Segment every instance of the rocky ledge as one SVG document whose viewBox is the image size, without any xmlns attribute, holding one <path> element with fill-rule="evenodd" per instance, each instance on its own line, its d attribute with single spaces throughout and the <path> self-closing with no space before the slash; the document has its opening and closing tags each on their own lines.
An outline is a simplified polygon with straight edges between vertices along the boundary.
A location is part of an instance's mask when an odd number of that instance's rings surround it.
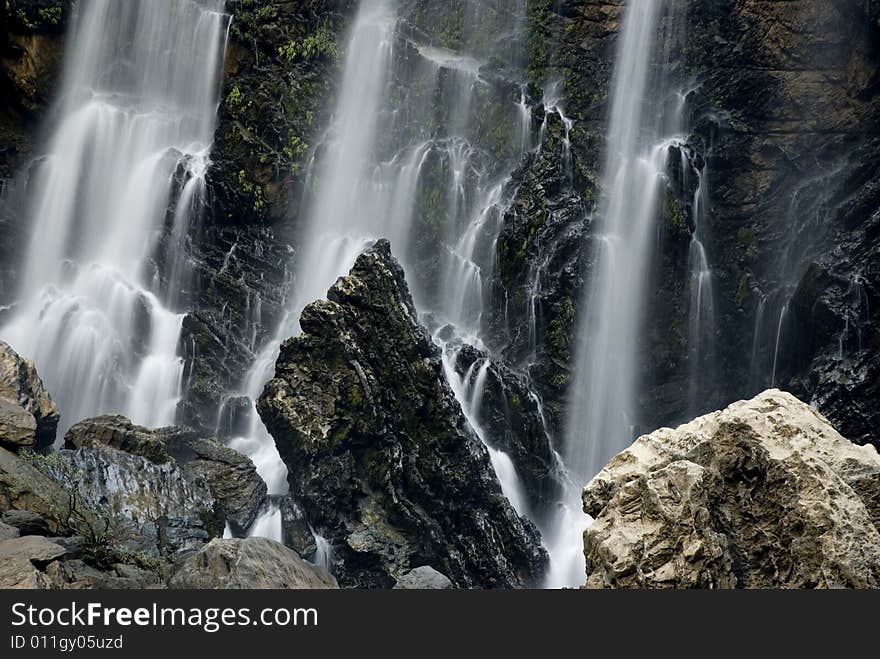
<svg viewBox="0 0 880 659">
<path fill-rule="evenodd" d="M 302 335 L 284 342 L 276 366 L 276 377 L 267 384 L 257 407 L 288 467 L 291 494 L 298 498 L 311 525 L 332 545 L 335 574 L 343 586 L 392 587 L 414 568 L 429 566 L 459 587 L 519 587 L 537 584 L 547 559 L 533 524 L 519 517 L 502 493 L 485 448 L 468 423 L 444 374 L 439 350 L 419 322 L 401 267 L 391 254 L 389 242 L 381 240 L 359 257 L 349 276 L 340 278 L 328 293 L 328 300 L 312 303 L 301 314 Z"/>
<path fill-rule="evenodd" d="M 334 588 L 337 582 L 323 569 L 313 565 L 283 545 L 267 539 L 220 539 L 226 529 L 242 535 L 266 503 L 266 487 L 248 458 L 186 427 L 140 428 L 122 416 L 102 416 L 77 423 L 66 433 L 64 449 L 52 450 L 59 414 L 32 364 L 0 342 L 0 588 Z"/>
<path fill-rule="evenodd" d="M 747 588 L 880 587 L 880 459 L 874 446 L 857 446 L 839 435 L 824 417 L 791 395 L 772 389 L 752 399 L 702 417 L 674 430 L 665 428 L 641 438 L 615 458 L 588 484 L 583 495 L 585 511 L 596 519 L 584 536 L 589 588 L 660 587 Z"/>
</svg>

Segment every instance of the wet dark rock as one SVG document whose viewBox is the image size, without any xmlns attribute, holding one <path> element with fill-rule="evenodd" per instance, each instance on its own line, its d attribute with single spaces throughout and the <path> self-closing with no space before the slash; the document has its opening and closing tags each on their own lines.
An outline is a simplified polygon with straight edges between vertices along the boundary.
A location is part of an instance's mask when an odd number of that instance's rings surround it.
<svg viewBox="0 0 880 659">
<path fill-rule="evenodd" d="M 178 420 L 206 435 L 223 432 L 224 426 L 217 421 L 232 391 L 240 391 L 247 372 L 260 349 L 272 335 L 286 310 L 284 306 L 290 278 L 287 267 L 292 255 L 291 239 L 282 228 L 209 226 L 205 228 L 186 247 L 193 265 L 191 292 L 186 301 L 192 310 L 184 319 L 178 352 L 185 358 L 185 380 L 187 384 L 184 399 L 178 407 Z"/>
<path fill-rule="evenodd" d="M 219 224 L 273 224 L 286 218 L 288 212 L 298 207 L 302 198 L 302 180 L 305 174 L 309 149 L 327 106 L 325 100 L 331 91 L 339 56 L 339 43 L 343 39 L 346 15 L 355 4 L 349 0 L 308 0 L 304 2 L 270 0 L 261 4 L 237 3 L 229 8 L 233 14 L 225 71 L 225 81 L 208 182 L 214 204 L 215 221 Z M 310 35 L 318 46 L 307 54 L 301 54 L 303 39 Z"/>
<path fill-rule="evenodd" d="M 9 179 L 31 153 L 38 120 L 43 117 L 56 87 L 63 51 L 63 31 L 69 19 L 72 2 L 68 0 L 10 0 L 0 4 L 0 96 L 3 100 L 0 104 L 0 179 Z"/>
<path fill-rule="evenodd" d="M 491 306 L 489 312 L 489 334 L 491 346 L 503 355 L 508 363 L 528 371 L 533 382 L 547 406 L 547 419 L 554 432 L 560 432 L 570 374 L 576 318 L 575 308 L 589 267 L 590 252 L 584 241 L 584 230 L 588 226 L 593 185 L 581 180 L 574 181 L 579 154 L 570 150 L 571 164 L 566 160 L 565 127 L 557 113 L 547 113 L 543 143 L 513 175 L 513 185 L 517 186 L 513 202 L 505 213 L 497 245 L 497 268 L 491 284 Z"/>
<path fill-rule="evenodd" d="M 267 488 L 249 458 L 211 439 L 200 438 L 192 429 L 177 427 L 150 429 L 137 426 L 122 416 L 104 416 L 78 423 L 69 430 L 65 438 L 66 445 L 73 448 L 109 446 L 142 457 L 159 466 L 172 465 L 179 467 L 184 477 L 194 483 L 206 483 L 217 502 L 222 516 L 236 532 L 242 532 L 250 527 L 265 499 Z"/>
<path fill-rule="evenodd" d="M 262 538 L 241 539 L 215 539 L 184 561 L 177 569 L 169 583 L 169 587 L 177 589 L 327 589 L 337 588 L 336 580 L 323 569 L 309 564 L 293 551 L 277 542 Z"/>
<path fill-rule="evenodd" d="M 32 362 L 22 358 L 5 343 L 0 340 L 0 443 L 17 448 L 28 448 L 39 450 L 50 446 L 54 443 L 60 416 L 59 410 L 46 390 Z"/>
<path fill-rule="evenodd" d="M 876 133 L 880 112 L 877 80 L 880 28 L 866 13 L 877 9 L 859 0 L 828 3 L 743 0 L 729 5 L 704 0 L 691 4 L 685 53 L 687 69 L 702 83 L 690 99 L 695 130 L 690 138 L 705 156 L 711 183 L 707 252 L 715 273 L 716 309 L 722 394 L 727 401 L 748 396 L 773 383 L 816 405 L 845 436 L 860 443 L 876 441 L 875 375 L 880 369 L 880 327 L 858 309 L 856 288 L 862 289 L 862 307 L 873 304 L 880 286 L 877 245 L 880 171 Z"/>
<path fill-rule="evenodd" d="M 277 502 L 281 515 L 282 541 L 284 545 L 293 549 L 304 559 L 311 561 L 315 559 L 317 548 L 314 536 L 302 507 L 290 496 L 279 497 Z"/>
<path fill-rule="evenodd" d="M 416 313 L 400 265 L 392 258 L 388 241 L 380 241 L 360 256 L 348 277 L 340 278 L 327 294 L 329 299 L 306 306 L 300 321 L 304 334 L 284 342 L 276 367 L 276 378 L 267 384 L 257 407 L 288 467 L 291 493 L 300 502 L 312 526 L 332 544 L 337 577 L 344 586 L 389 587 L 413 567 L 428 565 L 449 576 L 455 586 L 510 587 L 536 584 L 547 559 L 532 525 L 519 517 L 504 497 L 489 462 L 487 451 L 469 426 L 444 376 L 438 349 L 416 319 Z"/>
<path fill-rule="evenodd" d="M 229 398 L 223 405 L 221 409 L 218 425 L 218 439 L 227 439 L 244 436 L 249 432 L 253 407 L 252 401 L 246 396 Z"/>
<path fill-rule="evenodd" d="M 482 395 L 474 401 L 476 408 L 472 411 L 482 432 L 482 438 L 492 447 L 502 451 L 510 457 L 524 488 L 530 511 L 528 516 L 535 521 L 542 521 L 561 499 L 563 488 L 563 478 L 560 461 L 554 451 L 545 424 L 539 400 L 530 390 L 524 378 L 500 362 L 471 346 L 465 345 L 458 352 L 455 363 L 456 371 L 472 383 L 478 378 L 483 378 Z"/>
</svg>

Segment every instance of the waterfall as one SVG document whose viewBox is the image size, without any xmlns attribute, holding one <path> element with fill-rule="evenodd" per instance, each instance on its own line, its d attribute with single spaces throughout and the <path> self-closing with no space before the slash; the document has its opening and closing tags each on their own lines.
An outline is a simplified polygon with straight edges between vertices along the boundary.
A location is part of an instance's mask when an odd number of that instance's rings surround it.
<svg viewBox="0 0 880 659">
<path fill-rule="evenodd" d="M 443 366 L 463 409 L 481 438 L 478 409 L 483 379 L 475 372 L 465 379 L 455 372 L 455 352 L 463 341 L 481 348 L 484 289 L 494 267 L 494 252 L 503 213 L 512 195 L 507 181 L 531 140 L 526 119 L 519 56 L 525 11 L 523 0 L 470 0 L 463 3 L 462 34 L 452 43 L 439 43 L 429 35 L 448 15 L 445 7 L 426 2 L 422 14 L 403 16 L 395 0 L 362 0 L 350 32 L 334 113 L 307 176 L 311 186 L 305 208 L 295 266 L 294 293 L 286 317 L 251 369 L 247 394 L 254 400 L 271 373 L 282 339 L 299 333 L 298 320 L 304 306 L 321 297 L 339 276 L 346 274 L 362 251 L 380 237 L 390 239 L 395 254 L 404 266 L 417 307 L 443 352 Z M 279 476 L 278 459 L 272 440 L 256 420 L 249 436 L 238 440 L 237 446 L 249 453 L 263 473 Z M 503 490 L 518 509 L 523 509 L 521 486 L 510 457 L 487 446 Z M 499 138 L 485 132 L 487 114 L 495 124 L 513 128 Z M 484 78 L 483 70 L 492 58 L 492 80 Z M 488 360 L 477 369 L 488 370 Z"/>
<path fill-rule="evenodd" d="M 683 149 L 684 95 L 673 88 L 667 74 L 670 51 L 681 23 L 674 19 L 674 3 L 665 14 L 663 0 L 641 0 L 627 3 L 618 40 L 611 90 L 605 161 L 603 167 L 604 188 L 595 217 L 591 239 L 593 264 L 580 310 L 563 459 L 572 480 L 556 524 L 547 541 L 551 556 L 558 557 L 548 578 L 550 585 L 577 585 L 583 582 L 582 530 L 589 521 L 581 512 L 580 489 L 608 460 L 631 442 L 639 423 L 637 399 L 641 377 L 639 347 L 648 292 L 660 197 L 667 181 L 669 151 Z M 700 274 L 708 268 L 699 234 L 693 237 L 691 272 L 697 287 L 696 304 L 703 300 L 708 277 Z M 701 202 L 699 189 L 694 204 Z"/>
<path fill-rule="evenodd" d="M 33 163 L 28 184 L 30 202 L 25 211 L 32 232 L 21 270 L 23 274 L 14 315 L 0 335 L 19 352 L 33 360 L 62 412 L 62 431 L 80 419 L 100 413 L 126 413 L 136 423 L 152 426 L 172 424 L 181 393 L 183 364 L 176 351 L 183 317 L 171 306 L 186 283 L 183 242 L 200 208 L 213 133 L 229 22 L 222 0 L 92 0 L 81 4 L 69 43 L 57 115 L 45 154 Z"/>
<path fill-rule="evenodd" d="M 564 457 L 569 468 L 584 480 L 596 473 L 611 457 L 630 443 L 637 417 L 635 406 L 638 371 L 637 346 L 645 298 L 658 197 L 665 174 L 667 153 L 674 140 L 661 134 L 662 126 L 656 118 L 659 109 L 648 96 L 651 82 L 651 69 L 662 4 L 661 0 L 644 0 L 627 6 L 619 40 L 613 83 L 604 174 L 607 186 L 600 202 L 594 266 L 580 318 L 571 407 Z"/>
<path fill-rule="evenodd" d="M 704 243 L 704 227 L 708 203 L 708 181 L 707 166 L 695 170 L 697 183 L 692 204 L 692 214 L 694 226 L 690 244 L 688 260 L 689 280 L 688 284 L 689 324 L 688 330 L 689 364 L 688 380 L 689 386 L 689 416 L 694 417 L 705 412 L 706 391 L 715 385 L 714 353 L 715 319 L 713 277 Z"/>
</svg>

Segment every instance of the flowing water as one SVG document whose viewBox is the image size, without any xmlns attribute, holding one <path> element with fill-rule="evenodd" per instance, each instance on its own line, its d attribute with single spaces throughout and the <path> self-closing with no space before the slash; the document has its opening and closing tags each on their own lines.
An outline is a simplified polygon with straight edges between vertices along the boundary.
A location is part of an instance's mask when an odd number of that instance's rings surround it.
<svg viewBox="0 0 880 659">
<path fill-rule="evenodd" d="M 462 4 L 464 33 L 453 43 L 437 43 L 428 36 L 433 22 L 446 21 L 444 8 L 428 2 L 405 21 L 395 0 L 362 0 L 350 32 L 335 110 L 307 179 L 313 182 L 299 244 L 294 285 L 294 298 L 274 340 L 266 346 L 250 373 L 247 395 L 255 398 L 271 374 L 281 340 L 298 332 L 298 316 L 305 305 L 324 296 L 337 277 L 348 273 L 358 254 L 380 237 L 390 239 L 394 253 L 404 266 L 416 304 L 442 348 L 444 368 L 462 407 L 480 436 L 479 409 L 488 358 L 465 374 L 456 373 L 454 363 L 461 339 L 480 348 L 484 289 L 494 264 L 494 249 L 505 205 L 510 202 L 509 175 L 532 141 L 518 62 L 524 12 L 522 0 L 471 0 Z M 256 459 L 262 473 L 278 475 L 278 459 L 271 439 L 255 420 L 250 435 L 237 442 Z M 508 455 L 487 447 L 503 489 L 517 510 L 524 510 L 520 481 Z M 484 115 L 513 130 L 500 137 L 485 134 Z M 504 65 L 488 79 L 482 74 L 489 57 Z M 332 547 L 324 547 L 324 557 L 332 557 Z"/>
<path fill-rule="evenodd" d="M 120 411 L 142 425 L 157 426 L 174 422 L 184 366 L 177 349 L 183 317 L 172 306 L 187 281 L 182 243 L 199 212 L 213 134 L 229 20 L 222 0 L 92 0 L 82 3 L 70 38 L 59 106 L 45 154 L 33 163 L 28 183 L 30 207 L 26 209 L 32 234 L 23 264 L 18 307 L 0 335 L 19 352 L 33 360 L 62 412 L 62 430 L 88 415 Z"/>
<path fill-rule="evenodd" d="M 637 403 L 642 377 L 639 351 L 656 242 L 660 195 L 666 189 L 670 152 L 685 152 L 684 126 L 685 94 L 674 86 L 674 76 L 669 75 L 671 49 L 682 36 L 683 22 L 676 19 L 676 4 L 658 0 L 640 0 L 626 5 L 618 42 L 610 97 L 605 162 L 603 167 L 604 189 L 596 214 L 592 271 L 580 309 L 578 336 L 563 459 L 573 481 L 560 520 L 549 540 L 553 553 L 569 559 L 569 564 L 559 563 L 550 578 L 563 583 L 582 583 L 584 570 L 581 535 L 572 530 L 583 528 L 584 522 L 580 507 L 580 489 L 610 458 L 630 444 L 640 423 Z M 691 344 L 698 343 L 711 311 L 711 276 L 699 224 L 693 234 L 690 252 Z M 705 204 L 705 171 L 701 171 L 693 205 L 696 216 Z"/>
<path fill-rule="evenodd" d="M 627 6 L 618 46 L 613 84 L 604 173 L 607 185 L 600 202 L 596 262 L 586 299 L 580 308 L 586 311 L 580 322 L 571 411 L 565 453 L 566 464 L 584 481 L 597 472 L 607 460 L 630 443 L 637 417 L 634 407 L 639 374 L 637 348 L 647 285 L 658 198 L 665 175 L 668 150 L 677 140 L 662 134 L 661 108 L 647 96 L 652 86 L 652 72 L 662 1 L 644 0 Z"/>
</svg>

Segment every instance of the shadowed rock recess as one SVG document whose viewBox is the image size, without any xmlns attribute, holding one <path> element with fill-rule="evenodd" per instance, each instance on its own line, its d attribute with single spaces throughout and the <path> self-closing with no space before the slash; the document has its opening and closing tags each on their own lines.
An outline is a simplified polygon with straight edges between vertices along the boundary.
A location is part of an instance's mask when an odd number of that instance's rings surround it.
<svg viewBox="0 0 880 659">
<path fill-rule="evenodd" d="M 723 411 L 708 414 L 676 429 L 661 429 L 636 441 L 632 446 L 612 459 L 584 490 L 584 509 L 596 519 L 584 535 L 589 587 L 761 588 L 880 587 L 880 457 L 873 446 L 856 446 L 838 434 L 825 418 L 791 395 L 771 389 L 752 400 L 735 403 Z"/>
<path fill-rule="evenodd" d="M 267 384 L 257 407 L 289 469 L 290 492 L 301 501 L 311 525 L 332 544 L 337 578 L 345 586 L 390 587 L 412 569 L 428 564 L 460 587 L 517 587 L 537 584 L 546 561 L 535 527 L 517 515 L 501 491 L 483 444 L 470 428 L 443 373 L 439 350 L 419 322 L 400 264 L 392 257 L 389 242 L 382 240 L 359 256 L 349 276 L 340 278 L 328 293 L 328 299 L 306 306 L 300 321 L 303 334 L 284 343 L 276 365 L 276 377 Z"/>
</svg>

